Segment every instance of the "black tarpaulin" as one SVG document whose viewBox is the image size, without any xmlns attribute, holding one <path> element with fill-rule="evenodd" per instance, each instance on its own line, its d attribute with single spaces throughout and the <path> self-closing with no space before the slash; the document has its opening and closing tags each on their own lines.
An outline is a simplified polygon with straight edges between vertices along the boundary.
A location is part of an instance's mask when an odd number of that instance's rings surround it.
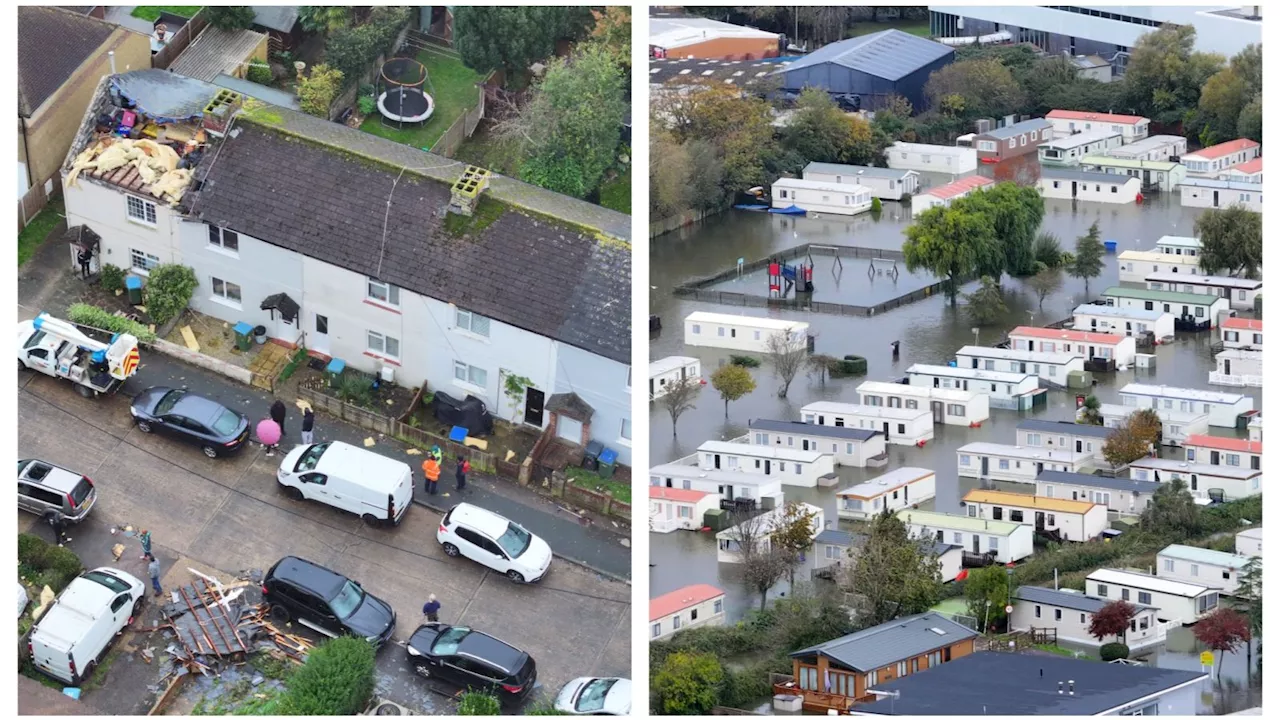
<svg viewBox="0 0 1280 720">
<path fill-rule="evenodd" d="M 292 322 L 298 315 L 299 309 L 299 305 L 285 293 L 277 293 L 266 298 L 261 304 L 260 309 L 265 310 L 277 311 L 281 313 L 283 319 L 287 322 Z"/>
</svg>

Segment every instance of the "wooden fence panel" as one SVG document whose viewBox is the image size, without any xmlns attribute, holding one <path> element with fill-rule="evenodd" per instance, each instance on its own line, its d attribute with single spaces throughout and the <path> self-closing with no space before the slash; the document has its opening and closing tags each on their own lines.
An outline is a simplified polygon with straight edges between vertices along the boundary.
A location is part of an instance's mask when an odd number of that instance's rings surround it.
<svg viewBox="0 0 1280 720">
<path fill-rule="evenodd" d="M 22 231 L 40 211 L 49 204 L 50 194 L 46 193 L 42 184 L 38 184 L 29 189 L 18 201 L 18 231 Z"/>
<path fill-rule="evenodd" d="M 152 68 L 167 69 L 191 43 L 208 24 L 205 11 L 202 9 L 177 31 L 166 46 L 152 56 Z"/>
</svg>

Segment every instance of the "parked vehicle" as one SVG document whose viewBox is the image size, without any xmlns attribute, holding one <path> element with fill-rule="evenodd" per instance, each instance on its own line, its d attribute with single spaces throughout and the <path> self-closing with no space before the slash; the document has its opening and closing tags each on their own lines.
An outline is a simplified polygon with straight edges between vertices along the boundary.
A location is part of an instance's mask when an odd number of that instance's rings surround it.
<svg viewBox="0 0 1280 720">
<path fill-rule="evenodd" d="M 469 690 L 492 693 L 505 703 L 515 703 L 525 698 L 537 683 L 536 663 L 529 654 L 485 633 L 465 627 L 451 626 L 438 623 L 428 623 L 419 627 L 411 637 L 406 647 L 409 660 L 416 672 L 423 677 L 436 677 Z"/>
<path fill-rule="evenodd" d="M 207 457 L 214 458 L 236 452 L 246 444 L 249 438 L 249 422 L 245 416 L 213 400 L 186 390 L 157 386 L 145 390 L 134 399 L 130 411 L 139 430 L 145 433 L 160 432 L 199 446 Z"/>
<path fill-rule="evenodd" d="M 450 558 L 461 555 L 503 574 L 516 583 L 536 582 L 542 579 L 549 570 L 552 554 L 548 544 L 519 525 L 491 511 L 466 503 L 459 503 L 444 516 L 437 532 L 437 539 Z"/>
<path fill-rule="evenodd" d="M 54 514 L 60 515 L 64 523 L 78 523 L 86 517 L 96 502 L 96 490 L 91 480 L 85 476 L 44 461 L 28 459 L 18 461 L 18 509 L 40 516 L 43 520 Z"/>
<path fill-rule="evenodd" d="M 21 582 L 17 582 L 17 617 L 21 617 L 30 601 L 27 590 Z"/>
<path fill-rule="evenodd" d="M 465 399 L 460 400 L 443 392 L 436 392 L 433 401 L 434 418 L 447 425 L 465 427 L 470 435 L 479 437 L 492 434 L 494 421 L 484 401 L 472 395 L 467 395 Z"/>
<path fill-rule="evenodd" d="M 413 482 L 412 470 L 408 464 L 341 442 L 327 442 L 294 448 L 286 455 L 277 472 L 277 480 L 283 491 L 295 500 L 314 500 L 360 516 L 369 525 L 391 524 L 398 525 L 412 502 Z"/>
<path fill-rule="evenodd" d="M 345 635 L 363 637 L 377 648 L 387 641 L 395 630 L 396 614 L 389 604 L 364 590 L 359 583 L 317 564 L 290 555 L 278 561 L 265 575 L 261 587 L 264 599 L 269 605 L 272 619 L 279 623 L 294 621 L 330 637 Z"/>
<path fill-rule="evenodd" d="M 108 343 L 91 337 L 73 324 L 42 313 L 33 320 L 19 322 L 17 328 L 17 352 L 19 369 L 31 369 L 53 377 L 66 379 L 77 385 L 78 392 L 85 397 L 95 397 L 100 394 L 114 392 L 137 371 L 140 360 L 137 337 L 127 334 L 116 334 Z"/>
<path fill-rule="evenodd" d="M 631 711 L 631 680 L 623 678 L 601 678 L 583 677 L 571 681 L 562 688 L 554 703 L 555 709 L 567 714 L 582 715 L 629 715 Z"/>
<path fill-rule="evenodd" d="M 143 582 L 129 574 L 111 567 L 101 567 L 87 572 L 74 579 L 40 618 L 29 638 L 28 649 L 34 665 L 39 671 L 69 685 L 77 686 L 91 675 L 117 634 L 137 616 L 144 601 L 146 589 Z"/>
</svg>

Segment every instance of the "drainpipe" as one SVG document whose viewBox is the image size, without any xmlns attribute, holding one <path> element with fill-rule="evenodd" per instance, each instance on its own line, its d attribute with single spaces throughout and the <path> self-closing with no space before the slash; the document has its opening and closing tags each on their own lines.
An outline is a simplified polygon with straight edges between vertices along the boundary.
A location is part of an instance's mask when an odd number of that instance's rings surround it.
<svg viewBox="0 0 1280 720">
<path fill-rule="evenodd" d="M 111 74 L 113 75 L 117 74 L 115 59 L 115 51 L 109 51 L 108 54 L 110 65 Z"/>
<path fill-rule="evenodd" d="M 29 153 L 27 126 L 27 119 L 19 115 L 21 127 L 22 138 L 24 158 L 26 159 L 25 165 L 27 176 L 28 188 L 34 186 L 34 180 L 32 174 L 31 164 L 32 160 Z"/>
</svg>

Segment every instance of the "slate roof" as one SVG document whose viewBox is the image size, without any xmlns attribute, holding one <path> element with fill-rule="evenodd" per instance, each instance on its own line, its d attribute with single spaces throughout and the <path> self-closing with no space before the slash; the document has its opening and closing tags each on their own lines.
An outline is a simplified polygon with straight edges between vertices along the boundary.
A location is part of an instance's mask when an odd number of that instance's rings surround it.
<svg viewBox="0 0 1280 720">
<path fill-rule="evenodd" d="M 117 26 L 68 10 L 52 7 L 21 5 L 18 9 L 18 49 L 17 78 L 20 116 L 30 118 L 46 101 L 50 99 L 84 62 L 96 53 L 100 47 L 115 31 Z"/>
<path fill-rule="evenodd" d="M 931 611 L 901 618 L 792 653 L 792 658 L 824 656 L 842 666 L 861 672 L 867 672 L 956 643 L 965 639 L 976 637 L 978 633 Z M 940 635 L 934 629 L 943 631 Z"/>
<path fill-rule="evenodd" d="M 254 6 L 254 24 L 280 32 L 289 33 L 298 21 L 299 6 Z"/>
<path fill-rule="evenodd" d="M 1089 596 L 1079 592 L 1072 592 L 1035 586 L 1020 586 L 1015 592 L 1015 597 L 1019 600 L 1033 603 L 1037 603 L 1092 613 L 1097 612 L 1109 602 L 1108 600 Z"/>
<path fill-rule="evenodd" d="M 1036 432 L 1055 433 L 1084 436 L 1105 439 L 1113 432 L 1115 428 L 1107 428 L 1099 426 L 1075 423 L 1067 421 L 1054 421 L 1039 419 L 1026 419 L 1018 424 L 1017 430 L 1024 430 Z"/>
<path fill-rule="evenodd" d="M 786 65 L 776 61 L 752 60 L 736 61 L 692 58 L 660 59 L 654 58 L 649 60 L 648 83 L 653 84 L 666 84 L 674 81 L 689 82 L 698 81 L 729 85 L 746 86 L 759 82 Z"/>
<path fill-rule="evenodd" d="M 1066 485 L 1077 485 L 1087 487 L 1094 487 L 1125 492 L 1148 493 L 1154 493 L 1159 483 L 1121 478 L 1115 478 L 1106 476 L 1046 470 L 1036 476 L 1036 482 L 1060 483 Z"/>
<path fill-rule="evenodd" d="M 1033 130 L 1047 129 L 1052 127 L 1052 122 L 1043 118 L 1036 118 L 1026 120 L 1003 127 L 993 129 L 984 133 L 978 133 L 977 137 L 987 137 L 1001 140 L 1019 136 Z"/>
<path fill-rule="evenodd" d="M 829 44 L 790 64 L 781 71 L 786 72 L 831 63 L 888 80 L 897 80 L 916 71 L 922 67 L 947 56 L 954 55 L 954 48 L 895 29 L 890 29 Z"/>
<path fill-rule="evenodd" d="M 766 419 L 749 420 L 749 428 L 753 430 L 761 430 L 775 432 L 791 433 L 858 441 L 866 441 L 880 432 L 861 428 L 820 425 L 798 421 L 790 421 Z"/>
<path fill-rule="evenodd" d="M 1050 716 L 1103 714 L 1127 704 L 1208 678 L 1205 673 L 1134 665 L 1125 665 L 1047 655 L 1030 656 L 1011 653 L 982 651 L 876 686 L 878 691 L 899 693 L 896 698 L 856 704 L 852 710 L 859 713 L 894 715 L 959 715 Z M 1058 694 L 1058 685 L 1074 680 L 1074 695 Z"/>
</svg>

